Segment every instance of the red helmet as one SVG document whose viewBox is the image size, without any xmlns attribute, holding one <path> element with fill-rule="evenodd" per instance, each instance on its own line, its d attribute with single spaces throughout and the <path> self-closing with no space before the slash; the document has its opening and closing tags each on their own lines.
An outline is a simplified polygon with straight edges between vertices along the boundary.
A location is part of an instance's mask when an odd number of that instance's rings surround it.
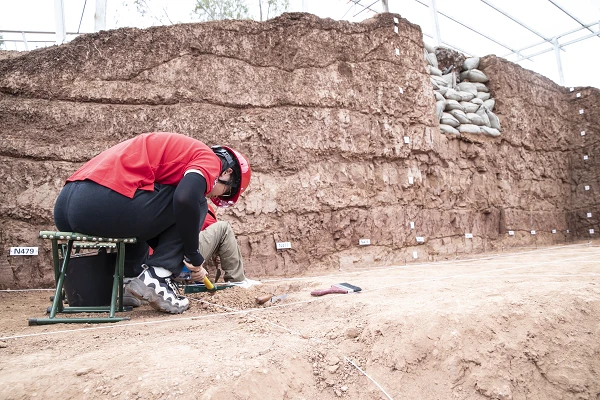
<svg viewBox="0 0 600 400">
<path fill-rule="evenodd" d="M 226 208 L 235 204 L 242 193 L 245 191 L 249 184 L 251 176 L 251 168 L 246 158 L 242 154 L 231 148 L 226 146 L 213 146 L 212 149 L 216 154 L 222 157 L 227 161 L 228 165 L 225 169 L 230 168 L 234 169 L 234 174 L 231 179 L 237 179 L 232 186 L 232 194 L 225 196 L 220 196 L 211 198 L 212 202 L 218 207 Z"/>
</svg>

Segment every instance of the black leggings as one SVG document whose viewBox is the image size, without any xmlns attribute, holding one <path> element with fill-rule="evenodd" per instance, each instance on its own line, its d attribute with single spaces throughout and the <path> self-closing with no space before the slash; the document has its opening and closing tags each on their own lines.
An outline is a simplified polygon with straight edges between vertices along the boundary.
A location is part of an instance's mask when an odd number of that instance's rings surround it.
<svg viewBox="0 0 600 400">
<path fill-rule="evenodd" d="M 181 272 L 184 252 L 183 242 L 176 227 L 173 211 L 173 197 L 176 187 L 162 184 L 154 184 L 154 192 L 138 189 L 132 199 L 91 181 L 87 180 L 67 183 L 60 192 L 54 207 L 54 220 L 57 228 L 61 231 L 69 231 L 104 237 L 135 237 L 138 243 L 126 245 L 125 276 L 135 276 L 142 271 L 141 265 L 145 263 L 151 266 L 163 267 L 177 275 Z M 149 245 L 154 249 L 153 255 L 148 257 Z"/>
</svg>

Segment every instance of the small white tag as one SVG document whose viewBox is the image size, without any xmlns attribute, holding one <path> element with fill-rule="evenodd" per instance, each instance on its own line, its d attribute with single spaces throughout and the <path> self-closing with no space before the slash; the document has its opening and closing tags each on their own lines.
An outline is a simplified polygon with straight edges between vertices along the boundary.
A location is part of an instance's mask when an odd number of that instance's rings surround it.
<svg viewBox="0 0 600 400">
<path fill-rule="evenodd" d="M 515 235 L 514 231 L 508 231 L 508 235 L 510 236 L 514 236 Z"/>
<path fill-rule="evenodd" d="M 396 17 L 394 17 L 394 23 L 397 24 L 399 23 L 399 19 Z"/>
<path fill-rule="evenodd" d="M 404 92 L 402 87 L 399 87 L 399 91 L 402 95 Z"/>
<path fill-rule="evenodd" d="M 587 218 L 592 218 L 592 213 L 590 212 L 587 213 Z"/>
<path fill-rule="evenodd" d="M 581 96 L 581 93 L 577 93 L 576 96 L 578 98 L 582 97 Z"/>
<path fill-rule="evenodd" d="M 590 234 L 594 234 L 595 233 L 594 229 L 590 229 L 589 232 Z"/>
<path fill-rule="evenodd" d="M 580 109 L 579 112 L 579 114 L 584 114 L 584 110 L 582 109 Z"/>
<path fill-rule="evenodd" d="M 399 32 L 398 27 L 399 26 L 395 26 L 394 28 L 394 32 L 397 33 Z"/>
<path fill-rule="evenodd" d="M 581 131 L 581 136 L 585 136 L 585 131 Z"/>
<path fill-rule="evenodd" d="M 587 191 L 591 190 L 590 189 L 590 186 L 586 185 L 585 187 L 584 185 L 584 189 Z"/>
<path fill-rule="evenodd" d="M 276 248 L 277 250 L 286 249 L 291 249 L 291 243 L 289 242 L 276 242 Z"/>
<path fill-rule="evenodd" d="M 588 158 L 588 155 L 584 155 L 583 158 L 583 160 L 588 160 L 589 156 Z"/>
<path fill-rule="evenodd" d="M 38 247 L 11 247 L 10 246 L 9 255 L 14 256 L 34 255 L 38 255 Z"/>
<path fill-rule="evenodd" d="M 471 233 L 465 233 L 465 238 L 470 239 L 474 238 L 473 237 L 473 234 Z"/>
<path fill-rule="evenodd" d="M 403 139 L 405 144 L 409 144 L 410 142 L 410 138 L 406 136 L 405 135 Z"/>
<path fill-rule="evenodd" d="M 535 230 L 531 230 L 531 235 L 536 235 L 536 231 Z"/>
<path fill-rule="evenodd" d="M 556 228 L 555 230 L 554 228 L 552 231 L 553 234 L 556 234 L 557 232 Z"/>
<path fill-rule="evenodd" d="M 363 246 L 368 245 L 370 245 L 370 239 L 359 239 L 359 245 Z"/>
<path fill-rule="evenodd" d="M 417 244 L 418 243 L 424 243 L 425 240 L 424 237 L 416 237 Z"/>
<path fill-rule="evenodd" d="M 410 229 L 415 229 L 415 224 L 412 220 L 410 223 Z"/>
<path fill-rule="evenodd" d="M 400 51 L 399 48 L 395 48 L 395 52 L 396 56 L 399 56 L 400 55 Z"/>
<path fill-rule="evenodd" d="M 573 92 L 574 90 L 574 89 L 572 86 L 570 89 L 570 92 Z"/>
<path fill-rule="evenodd" d="M 567 229 L 566 232 L 567 234 L 570 233 L 570 230 Z"/>
<path fill-rule="evenodd" d="M 414 182 L 413 178 L 414 177 L 410 176 L 408 178 L 409 185 L 410 184 L 412 185 Z"/>
<path fill-rule="evenodd" d="M 419 258 L 418 257 L 417 251 L 413 251 L 413 258 L 415 259 Z"/>
</svg>

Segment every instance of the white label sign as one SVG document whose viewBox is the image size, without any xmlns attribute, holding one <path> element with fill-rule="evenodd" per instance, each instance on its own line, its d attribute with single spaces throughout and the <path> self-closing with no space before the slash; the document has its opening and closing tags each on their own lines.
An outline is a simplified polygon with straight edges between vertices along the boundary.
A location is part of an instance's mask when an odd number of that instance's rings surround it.
<svg viewBox="0 0 600 400">
<path fill-rule="evenodd" d="M 410 227 L 411 229 L 415 229 L 415 224 L 412 220 L 410 223 Z"/>
<path fill-rule="evenodd" d="M 400 51 L 399 48 L 395 48 L 395 53 L 398 57 L 400 55 Z"/>
<path fill-rule="evenodd" d="M 418 256 L 417 251 L 413 251 L 413 257 L 414 259 L 418 258 Z"/>
<path fill-rule="evenodd" d="M 584 189 L 587 191 L 591 190 L 590 189 L 590 187 L 591 186 L 588 185 L 584 186 Z"/>
<path fill-rule="evenodd" d="M 425 241 L 424 237 L 416 237 L 417 244 L 418 243 L 423 243 Z"/>
<path fill-rule="evenodd" d="M 515 235 L 514 231 L 508 231 L 508 235 L 510 236 L 514 236 Z"/>
<path fill-rule="evenodd" d="M 411 184 L 411 186 L 414 182 L 414 180 L 412 176 L 409 176 L 408 179 L 409 184 Z"/>
<path fill-rule="evenodd" d="M 590 234 L 594 234 L 595 233 L 594 229 L 590 229 L 589 232 Z"/>
<path fill-rule="evenodd" d="M 584 155 L 583 158 L 584 160 L 588 160 L 589 156 L 588 158 L 588 155 Z"/>
<path fill-rule="evenodd" d="M 555 230 L 554 228 L 552 231 L 553 234 L 556 234 L 557 232 L 556 228 Z"/>
<path fill-rule="evenodd" d="M 574 91 L 574 87 L 571 87 L 570 90 L 570 92 L 573 92 Z"/>
<path fill-rule="evenodd" d="M 582 97 L 581 96 L 581 93 L 577 93 L 576 96 L 578 98 Z"/>
<path fill-rule="evenodd" d="M 396 17 L 394 17 L 394 23 L 397 24 L 399 23 L 399 19 Z"/>
<path fill-rule="evenodd" d="M 402 87 L 399 87 L 399 91 L 402 95 L 404 92 Z"/>
<path fill-rule="evenodd" d="M 571 232 L 567 229 L 566 232 L 567 234 Z"/>
<path fill-rule="evenodd" d="M 396 25 L 394 28 L 394 32 L 397 33 L 399 32 L 398 28 Z"/>
<path fill-rule="evenodd" d="M 473 237 L 473 234 L 471 233 L 465 233 L 465 238 L 470 239 L 474 238 Z"/>
<path fill-rule="evenodd" d="M 278 250 L 287 249 L 291 249 L 291 243 L 289 242 L 276 242 L 276 249 Z"/>
<path fill-rule="evenodd" d="M 581 131 L 580 135 L 581 133 L 581 136 L 585 136 L 585 131 Z"/>
<path fill-rule="evenodd" d="M 535 230 L 531 230 L 531 235 L 536 235 L 536 231 Z"/>
<path fill-rule="evenodd" d="M 410 138 L 406 136 L 404 136 L 404 142 L 405 144 L 409 144 L 410 142 Z"/>
<path fill-rule="evenodd" d="M 363 245 L 362 246 L 366 245 L 370 245 L 370 239 L 359 239 L 359 245 Z"/>
<path fill-rule="evenodd" d="M 587 218 L 591 218 L 592 217 L 592 213 L 590 212 L 587 213 Z"/>
<path fill-rule="evenodd" d="M 14 256 L 34 255 L 38 255 L 38 247 L 11 247 L 10 246 L 9 255 Z"/>
<path fill-rule="evenodd" d="M 582 109 L 580 109 L 579 112 L 579 114 L 584 114 L 584 110 Z"/>
</svg>

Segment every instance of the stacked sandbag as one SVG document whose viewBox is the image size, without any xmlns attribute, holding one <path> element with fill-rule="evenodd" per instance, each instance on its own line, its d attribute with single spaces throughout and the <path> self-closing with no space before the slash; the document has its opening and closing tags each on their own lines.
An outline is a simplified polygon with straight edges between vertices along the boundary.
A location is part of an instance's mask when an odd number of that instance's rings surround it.
<svg viewBox="0 0 600 400">
<path fill-rule="evenodd" d="M 440 124 L 440 129 L 443 134 L 459 136 L 463 133 L 482 134 L 487 136 L 496 137 L 502 134 L 499 119 L 493 112 L 495 101 L 490 95 L 489 90 L 486 85 L 488 78 L 479 68 L 479 57 L 466 58 L 462 64 L 462 70 L 458 70 L 455 64 L 445 68 L 441 68 L 436 57 L 436 50 L 426 44 L 424 54 L 433 89 L 436 102 L 436 111 Z"/>
</svg>

